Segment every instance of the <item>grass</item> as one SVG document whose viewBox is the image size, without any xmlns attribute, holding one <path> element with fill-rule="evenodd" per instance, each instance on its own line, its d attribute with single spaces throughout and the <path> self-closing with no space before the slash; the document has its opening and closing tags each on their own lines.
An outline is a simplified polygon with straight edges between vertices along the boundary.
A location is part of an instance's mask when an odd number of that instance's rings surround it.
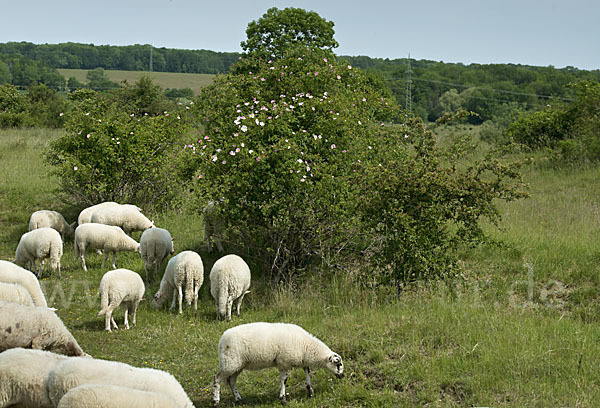
<svg viewBox="0 0 600 408">
<path fill-rule="evenodd" d="M 163 89 L 172 88 L 176 88 L 180 89 L 185 88 L 190 88 L 197 95 L 202 88 L 212 83 L 215 76 L 214 74 L 171 73 L 167 72 L 128 71 L 122 70 L 105 70 L 104 72 L 111 81 L 118 83 L 126 81 L 130 84 L 137 82 L 143 75 L 147 75 L 152 79 L 154 83 L 160 85 Z M 88 70 L 82 69 L 58 69 L 58 72 L 66 78 L 74 77 L 83 84 L 88 82 L 86 77 Z"/>
<path fill-rule="evenodd" d="M 41 283 L 51 304 L 85 350 L 95 357 L 122 361 L 139 367 L 152 367 L 169 371 L 179 380 L 197 407 L 210 405 L 212 379 L 218 366 L 216 346 L 222 331 L 237 324 L 256 321 L 277 321 L 297 323 L 320 338 L 344 357 L 346 377 L 341 381 L 322 370 L 313 373 L 314 399 L 307 399 L 301 370 L 294 370 L 287 384 L 289 407 L 417 407 L 421 406 L 444 407 L 484 406 L 503 407 L 592 407 L 600 405 L 600 335 L 598 203 L 600 180 L 598 168 L 556 170 L 534 165 L 524 169 L 532 198 L 499 206 L 504 216 L 500 231 L 487 226 L 491 235 L 502 243 L 463 251 L 464 277 L 454 282 L 411 286 L 399 296 L 385 289 L 374 291 L 358 288 L 350 275 L 322 276 L 317 270 L 292 287 L 274 287 L 255 273 L 250 293 L 245 299 L 241 317 L 233 317 L 231 323 L 216 322 L 207 276 L 217 256 L 206 254 L 202 242 L 202 220 L 198 214 L 183 212 L 150 215 L 157 225 L 169 229 L 175 238 L 177 252 L 187 249 L 199 251 L 205 263 L 205 282 L 201 289 L 198 313 L 185 308 L 182 316 L 165 310 L 153 310 L 148 301 L 141 303 L 137 327 L 105 334 L 103 318 L 96 316 L 99 309 L 98 285 L 103 273 L 100 255 L 88 254 L 88 274 L 74 260 L 71 240 L 67 240 L 62 261 L 62 280 L 47 271 Z M 30 213 L 41 208 L 61 210 L 71 222 L 79 212 L 55 199 L 56 180 L 50 176 L 40 157 L 45 147 L 59 132 L 43 130 L 9 130 L 0 133 L 0 259 L 12 259 L 20 235 L 26 231 Z M 274 369 L 240 374 L 237 385 L 248 406 L 278 406 L 278 375 Z M 123 252 L 117 256 L 117 266 L 131 269 L 144 275 L 143 263 L 137 254 Z M 227 386 L 222 387 L 222 406 L 233 406 L 233 398 Z M 159 283 L 153 282 L 146 290 L 148 300 L 156 291 Z M 122 312 L 116 312 L 117 323 L 122 323 Z"/>
</svg>

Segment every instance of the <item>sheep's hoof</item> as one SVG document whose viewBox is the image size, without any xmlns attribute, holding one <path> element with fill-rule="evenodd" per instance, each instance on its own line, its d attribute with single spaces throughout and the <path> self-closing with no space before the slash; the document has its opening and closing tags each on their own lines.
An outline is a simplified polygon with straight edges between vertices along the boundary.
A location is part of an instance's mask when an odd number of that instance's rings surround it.
<svg viewBox="0 0 600 408">
<path fill-rule="evenodd" d="M 310 386 L 305 387 L 307 388 L 308 396 L 310 398 L 312 398 L 314 394 L 313 388 Z"/>
<path fill-rule="evenodd" d="M 215 407 L 219 404 L 219 400 L 212 400 L 211 406 L 214 407 Z"/>
<path fill-rule="evenodd" d="M 280 396 L 280 401 L 282 405 L 286 405 L 287 403 L 287 401 L 285 395 L 284 396 Z"/>
</svg>

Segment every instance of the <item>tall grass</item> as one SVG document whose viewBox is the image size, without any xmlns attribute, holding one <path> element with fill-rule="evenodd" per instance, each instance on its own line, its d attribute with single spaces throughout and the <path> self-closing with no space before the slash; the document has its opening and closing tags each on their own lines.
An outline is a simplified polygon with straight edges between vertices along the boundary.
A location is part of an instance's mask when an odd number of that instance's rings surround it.
<svg viewBox="0 0 600 408">
<path fill-rule="evenodd" d="M 105 334 L 103 318 L 96 316 L 99 309 L 98 283 L 107 269 L 100 269 L 101 257 L 93 252 L 86 257 L 89 270 L 86 274 L 73 256 L 72 241 L 67 239 L 62 264 L 62 280 L 46 270 L 42 283 L 48 299 L 85 350 L 95 357 L 123 361 L 132 365 L 167 370 L 178 379 L 198 407 L 210 404 L 211 383 L 218 367 L 216 346 L 222 331 L 237 324 L 256 321 L 279 321 L 297 323 L 320 338 L 344 357 L 346 379 L 338 380 L 324 370 L 313 373 L 315 398 L 307 399 L 302 370 L 294 370 L 287 384 L 290 407 L 487 406 L 501 407 L 598 406 L 600 402 L 598 299 L 597 193 L 600 187 L 597 168 L 568 171 L 526 168 L 526 178 L 531 186 L 531 199 L 500 206 L 505 217 L 500 230 L 488 229 L 502 245 L 464 250 L 464 277 L 454 282 L 411 286 L 399 295 L 387 288 L 367 289 L 357 284 L 354 274 L 307 272 L 303 280 L 275 287 L 254 271 L 251 293 L 245 298 L 241 317 L 234 316 L 231 323 L 215 322 L 215 305 L 209 293 L 208 271 L 218 256 L 206 254 L 202 241 L 201 215 L 188 211 L 149 215 L 157 225 L 169 229 L 175 238 L 176 252 L 189 248 L 201 253 L 206 271 L 196 315 L 187 307 L 181 316 L 166 309 L 154 311 L 149 300 L 159 286 L 156 280 L 146 288 L 146 301 L 140 305 L 137 327 Z M 12 260 L 20 234 L 26 231 L 30 212 L 43 208 L 62 211 L 70 222 L 78 212 L 57 201 L 53 192 L 56 186 L 39 156 L 56 133 L 44 130 L 0 131 L 0 258 Z M 244 372 L 237 381 L 247 406 L 278 406 L 278 375 L 274 369 L 255 372 Z M 119 253 L 116 266 L 128 268 L 145 275 L 139 254 Z M 233 398 L 228 389 L 222 388 L 222 406 L 233 406 Z M 116 312 L 117 323 L 121 323 L 123 314 Z M 358 267 L 361 277 L 370 273 Z"/>
</svg>

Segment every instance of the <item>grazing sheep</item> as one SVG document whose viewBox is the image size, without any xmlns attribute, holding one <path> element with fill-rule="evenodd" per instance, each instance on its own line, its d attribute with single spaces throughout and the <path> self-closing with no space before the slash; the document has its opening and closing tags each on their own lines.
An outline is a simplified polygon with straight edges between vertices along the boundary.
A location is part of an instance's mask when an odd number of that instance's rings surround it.
<svg viewBox="0 0 600 408">
<path fill-rule="evenodd" d="M 45 227 L 33 230 L 22 235 L 16 250 L 16 256 L 15 263 L 24 268 L 28 263 L 33 265 L 33 269 L 37 276 L 41 276 L 45 259 L 49 257 L 51 269 L 57 270 L 58 276 L 60 279 L 60 260 L 63 254 L 63 243 L 59 232 L 52 228 Z M 38 274 L 36 266 L 36 259 L 40 259 L 40 270 Z"/>
<path fill-rule="evenodd" d="M 57 408 L 120 408 L 124 407 L 131 408 L 177 408 L 179 407 L 173 398 L 165 393 L 159 392 L 145 391 L 116 385 L 98 384 L 83 384 L 69 390 L 59 401 Z"/>
<path fill-rule="evenodd" d="M 91 222 L 121 227 L 125 233 L 129 234 L 134 231 L 143 231 L 153 227 L 153 221 L 151 221 L 140 212 L 136 207 L 129 205 L 122 205 L 118 206 L 104 206 L 97 209 L 92 213 Z"/>
<path fill-rule="evenodd" d="M 35 212 L 30 216 L 29 227 L 29 231 L 45 227 L 56 229 L 60 234 L 62 239 L 64 240 L 65 236 L 72 236 L 77 223 L 68 224 L 64 217 L 59 212 L 48 210 L 40 210 Z"/>
<path fill-rule="evenodd" d="M 88 223 L 92 222 L 91 219 L 93 212 L 98 209 L 105 207 L 116 206 L 128 206 L 133 208 L 139 211 L 142 209 L 134 205 L 128 204 L 121 204 L 114 202 L 103 202 L 89 207 L 81 211 L 78 217 L 78 224 Z"/>
<path fill-rule="evenodd" d="M 11 262 L 0 260 L 0 282 L 18 284 L 27 289 L 32 299 L 35 306 L 43 307 L 47 307 L 47 302 L 39 284 L 37 277 L 31 272 Z"/>
<path fill-rule="evenodd" d="M 213 242 L 216 245 L 218 252 L 223 252 L 223 248 L 221 242 L 220 237 L 223 228 L 217 212 L 217 206 L 222 200 L 220 201 L 209 201 L 203 210 L 204 235 L 204 239 L 207 243 L 208 251 L 210 254 L 213 250 L 212 246 Z"/>
<path fill-rule="evenodd" d="M 174 254 L 173 239 L 168 230 L 161 228 L 150 228 L 143 232 L 140 239 L 141 255 L 143 262 L 144 260 L 147 281 L 150 282 L 149 277 L 149 270 L 154 269 L 154 277 L 156 277 L 163 261 L 169 254 Z"/>
<path fill-rule="evenodd" d="M 33 300 L 29 292 L 26 288 L 19 284 L 9 283 L 0 282 L 0 300 L 7 302 L 16 303 L 22 304 L 28 306 L 34 306 Z"/>
<path fill-rule="evenodd" d="M 0 351 L 18 347 L 46 350 L 73 356 L 82 356 L 86 355 L 58 316 L 51 310 L 45 307 L 36 307 L 0 301 L 0 347 Z"/>
<path fill-rule="evenodd" d="M 212 267 L 209 277 L 211 285 L 211 295 L 216 300 L 217 320 L 225 319 L 231 321 L 231 311 L 233 302 L 236 302 L 236 312 L 239 317 L 242 302 L 244 295 L 248 293 L 251 277 L 249 267 L 241 257 L 231 254 L 218 259 Z"/>
<path fill-rule="evenodd" d="M 230 386 L 236 403 L 241 402 L 241 396 L 236 387 L 236 378 L 243 369 L 258 370 L 271 367 L 278 367 L 280 374 L 280 392 L 279 397 L 282 403 L 286 404 L 285 384 L 292 368 L 303 368 L 305 372 L 308 396 L 312 398 L 313 392 L 310 376 L 310 369 L 326 368 L 339 378 L 343 378 L 343 365 L 341 356 L 335 353 L 321 341 L 297 325 L 280 323 L 250 323 L 234 327 L 225 331 L 221 337 L 218 345 L 219 365 L 219 371 L 215 378 L 213 388 L 213 405 L 217 405 L 220 400 L 220 383 L 226 381 Z"/>
<path fill-rule="evenodd" d="M 111 332 L 111 323 L 116 330 L 118 327 L 112 316 L 113 311 L 118 308 L 121 303 L 124 311 L 124 325 L 125 329 L 129 329 L 128 318 L 128 312 L 131 313 L 133 326 L 136 324 L 136 318 L 137 308 L 144 295 L 145 289 L 144 283 L 141 277 L 137 273 L 127 269 L 117 269 L 105 273 L 100 283 L 101 309 L 97 316 L 105 315 L 105 330 Z"/>
<path fill-rule="evenodd" d="M 63 355 L 46 351 L 17 348 L 0 352 L 0 407 L 16 406 L 24 408 L 53 408 L 54 406 L 48 397 L 44 385 L 47 375 L 56 364 L 69 358 Z"/>
<path fill-rule="evenodd" d="M 194 302 L 194 310 L 197 311 L 198 292 L 203 282 L 204 276 L 203 277 L 204 269 L 201 257 L 196 252 L 190 251 L 184 251 L 171 258 L 168 263 L 158 291 L 154 296 L 153 305 L 158 308 L 162 307 L 165 300 L 172 294 L 173 298 L 171 309 L 174 309 L 176 300 L 178 301 L 179 309 L 179 313 L 182 314 L 182 287 L 185 287 L 185 298 L 189 307 L 192 301 Z"/>
<path fill-rule="evenodd" d="M 176 403 L 178 407 L 193 408 L 193 404 L 177 380 L 170 374 L 164 371 L 147 368 L 137 368 L 124 363 L 105 360 L 74 357 L 57 364 L 47 377 L 46 390 L 51 401 L 57 406 L 59 402 L 70 390 L 84 384 L 97 384 L 116 385 L 143 391 L 159 392 L 170 396 Z M 120 406 L 131 406 L 128 403 Z"/>
<path fill-rule="evenodd" d="M 122 251 L 140 252 L 140 244 L 126 234 L 118 227 L 95 223 L 86 223 L 76 227 L 74 242 L 75 258 L 80 257 L 84 271 L 87 271 L 85 260 L 85 253 L 87 248 L 104 250 L 104 259 L 101 266 L 103 268 L 109 253 L 113 252 L 112 265 L 113 269 L 116 269 L 116 253 Z"/>
</svg>

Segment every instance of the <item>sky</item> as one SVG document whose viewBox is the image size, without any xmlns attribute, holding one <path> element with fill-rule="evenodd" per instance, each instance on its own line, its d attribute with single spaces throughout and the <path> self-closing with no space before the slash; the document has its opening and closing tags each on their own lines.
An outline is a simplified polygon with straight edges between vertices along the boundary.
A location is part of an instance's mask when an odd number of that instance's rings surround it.
<svg viewBox="0 0 600 408">
<path fill-rule="evenodd" d="M 259 19 L 270 7 L 295 7 L 317 12 L 321 17 L 334 22 L 335 38 L 340 45 L 335 51 L 337 55 L 364 55 L 375 58 L 404 58 L 409 55 L 415 59 L 472 64 L 508 63 L 561 68 L 568 66 L 589 70 L 600 69 L 600 1 L 596 0 L 417 0 L 413 1 L 397 0 L 301 0 L 297 1 L 239 0 L 105 0 L 101 1 L 75 0 L 1 0 L 0 42 L 25 41 L 37 44 L 72 42 L 100 45 L 152 44 L 156 47 L 184 49 L 204 49 L 222 52 L 241 52 L 240 42 L 246 39 L 245 31 L 249 22 Z"/>
</svg>

